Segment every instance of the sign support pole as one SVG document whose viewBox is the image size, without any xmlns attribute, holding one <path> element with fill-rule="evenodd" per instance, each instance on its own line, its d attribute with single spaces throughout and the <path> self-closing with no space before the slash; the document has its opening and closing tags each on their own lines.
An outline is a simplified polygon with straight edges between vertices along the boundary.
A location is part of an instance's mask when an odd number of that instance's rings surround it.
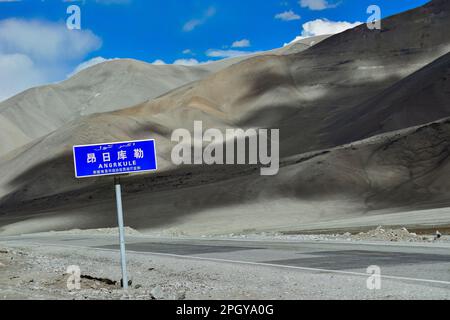
<svg viewBox="0 0 450 320">
<path fill-rule="evenodd" d="M 127 272 L 124 222 L 120 176 L 136 173 L 150 172 L 157 171 L 156 141 L 152 139 L 140 140 L 133 141 L 73 146 L 73 153 L 75 176 L 77 179 L 94 177 L 109 176 L 115 176 L 114 182 L 117 210 L 118 226 L 119 230 L 120 252 L 122 279 L 122 286 L 124 290 L 128 289 L 129 285 Z"/>
<path fill-rule="evenodd" d="M 128 290 L 128 280 L 126 262 L 125 244 L 124 223 L 123 214 L 122 201 L 121 188 L 120 177 L 114 179 L 115 188 L 116 196 L 117 211 L 118 219 L 119 230 L 120 246 L 121 263 L 122 277 L 122 286 L 124 290 Z"/>
</svg>

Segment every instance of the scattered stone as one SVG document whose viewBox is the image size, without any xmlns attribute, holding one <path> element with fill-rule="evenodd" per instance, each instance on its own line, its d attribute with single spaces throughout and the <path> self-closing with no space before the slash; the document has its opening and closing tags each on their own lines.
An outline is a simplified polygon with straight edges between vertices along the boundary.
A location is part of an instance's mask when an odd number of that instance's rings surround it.
<svg viewBox="0 0 450 320">
<path fill-rule="evenodd" d="M 172 300 L 185 300 L 186 298 L 186 293 L 182 291 L 180 291 L 176 293 L 175 294 Z"/>
<path fill-rule="evenodd" d="M 165 299 L 165 293 L 162 287 L 161 286 L 157 286 L 151 290 L 151 295 L 157 299 L 159 299 L 157 300 Z"/>
<path fill-rule="evenodd" d="M 382 241 L 397 242 L 401 241 L 410 242 L 427 241 L 428 239 L 423 238 L 414 233 L 410 233 L 407 228 L 395 229 L 386 229 L 380 226 L 375 229 L 364 233 L 360 233 L 354 237 L 354 240 L 377 240 Z"/>
<path fill-rule="evenodd" d="M 436 240 L 438 240 L 442 238 L 442 234 L 438 231 L 436 231 L 435 241 Z"/>
<path fill-rule="evenodd" d="M 75 229 L 67 231 L 54 231 L 50 233 L 58 234 L 62 233 L 67 234 L 75 234 L 77 235 L 81 234 L 85 234 L 89 235 L 92 234 L 96 234 L 115 235 L 119 233 L 118 228 L 102 228 L 98 229 L 89 229 L 85 230 Z M 130 227 L 125 227 L 124 230 L 126 235 L 142 235 L 139 231 L 134 229 Z"/>
<path fill-rule="evenodd" d="M 135 289 L 139 289 L 142 288 L 142 285 L 138 285 L 140 284 L 136 285 L 135 284 Z"/>
</svg>

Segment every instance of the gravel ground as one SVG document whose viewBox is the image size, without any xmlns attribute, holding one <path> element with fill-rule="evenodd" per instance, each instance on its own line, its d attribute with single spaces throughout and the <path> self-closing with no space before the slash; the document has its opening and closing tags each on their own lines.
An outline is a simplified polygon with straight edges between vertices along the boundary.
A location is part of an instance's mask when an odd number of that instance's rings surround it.
<svg viewBox="0 0 450 320">
<path fill-rule="evenodd" d="M 438 229 L 434 235 L 420 235 L 410 232 L 405 228 L 393 229 L 380 226 L 377 228 L 367 232 L 321 235 L 308 235 L 304 234 L 294 235 L 287 235 L 280 233 L 275 233 L 267 232 L 251 234 L 234 234 L 218 236 L 220 237 L 218 238 L 227 239 L 268 240 L 301 241 L 337 241 L 360 242 L 393 242 L 400 243 L 404 242 L 425 243 L 450 243 L 450 236 L 441 234 Z"/>
<path fill-rule="evenodd" d="M 73 299 L 78 300 L 93 299 L 97 300 L 142 299 L 148 300 L 157 299 L 181 300 L 212 299 L 218 300 L 227 299 L 248 299 L 252 300 L 267 299 L 450 299 L 450 289 L 441 285 L 421 284 L 383 278 L 381 290 L 372 291 L 367 289 L 367 277 L 361 276 L 313 272 L 263 266 L 245 265 L 193 260 L 133 253 L 128 253 L 128 267 L 133 282 L 130 290 L 125 294 L 115 282 L 120 281 L 120 266 L 116 252 L 99 250 L 34 246 L 25 248 L 19 247 L 0 248 L 0 299 Z M 67 266 L 79 265 L 81 270 L 81 290 L 67 290 Z"/>
<path fill-rule="evenodd" d="M 209 236 L 202 236 L 202 238 L 213 239 L 235 239 L 258 240 L 272 240 L 295 241 L 338 241 L 361 242 L 393 242 L 400 243 L 405 242 L 412 243 L 443 243 L 450 244 L 450 236 L 442 234 L 438 229 L 434 234 L 422 235 L 411 232 L 406 228 L 400 228 L 394 229 L 380 226 L 367 232 L 335 234 L 296 234 L 288 235 L 277 232 L 269 232 L 221 235 Z M 99 229 L 82 230 L 76 229 L 68 231 L 41 233 L 44 235 L 52 235 L 56 234 L 69 235 L 118 235 L 118 228 L 103 228 Z M 168 234 L 152 233 L 148 233 L 144 234 L 130 227 L 125 227 L 125 234 L 129 236 L 152 236 L 165 238 Z M 178 234 L 171 236 L 175 238 L 192 238 L 188 236 Z"/>
</svg>

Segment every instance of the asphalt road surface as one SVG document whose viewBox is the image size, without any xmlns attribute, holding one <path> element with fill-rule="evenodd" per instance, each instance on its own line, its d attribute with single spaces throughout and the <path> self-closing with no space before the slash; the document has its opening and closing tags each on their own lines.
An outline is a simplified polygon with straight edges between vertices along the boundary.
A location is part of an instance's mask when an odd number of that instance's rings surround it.
<svg viewBox="0 0 450 320">
<path fill-rule="evenodd" d="M 179 257 L 186 259 L 207 260 L 226 263 L 249 264 L 283 268 L 296 269 L 300 272 L 336 273 L 367 277 L 367 268 L 373 265 L 380 266 L 383 278 L 392 279 L 408 282 L 415 282 L 432 287 L 450 288 L 450 244 L 440 243 L 418 244 L 361 243 L 317 241 L 299 241 L 295 242 L 281 241 L 229 240 L 194 239 L 174 239 L 152 238 L 141 236 L 126 236 L 127 251 L 145 254 Z M 0 244 L 29 245 L 87 248 L 102 250 L 119 250 L 117 236 L 107 235 L 46 235 L 28 235 L 13 237 L 0 237 Z"/>
</svg>

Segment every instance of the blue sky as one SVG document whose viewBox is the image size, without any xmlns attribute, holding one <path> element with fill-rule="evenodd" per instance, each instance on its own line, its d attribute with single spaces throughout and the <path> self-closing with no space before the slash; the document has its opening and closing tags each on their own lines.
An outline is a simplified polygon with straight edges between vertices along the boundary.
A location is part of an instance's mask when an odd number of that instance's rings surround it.
<svg viewBox="0 0 450 320">
<path fill-rule="evenodd" d="M 112 58 L 133 58 L 149 62 L 193 64 L 261 50 L 267 50 L 280 47 L 301 35 L 313 35 L 323 30 L 323 21 L 329 20 L 328 28 L 339 28 L 344 23 L 365 22 L 369 16 L 366 12 L 369 5 L 376 4 L 381 8 L 383 17 L 425 4 L 427 0 L 240 0 L 88 0 L 81 1 L 43 0 L 0 0 L 0 71 L 0 100 L 34 85 L 63 80 L 84 62 L 84 66 Z M 65 23 L 68 16 L 66 8 L 74 4 L 81 8 L 81 30 L 67 30 Z M 306 23 L 308 32 L 303 30 Z"/>
</svg>

